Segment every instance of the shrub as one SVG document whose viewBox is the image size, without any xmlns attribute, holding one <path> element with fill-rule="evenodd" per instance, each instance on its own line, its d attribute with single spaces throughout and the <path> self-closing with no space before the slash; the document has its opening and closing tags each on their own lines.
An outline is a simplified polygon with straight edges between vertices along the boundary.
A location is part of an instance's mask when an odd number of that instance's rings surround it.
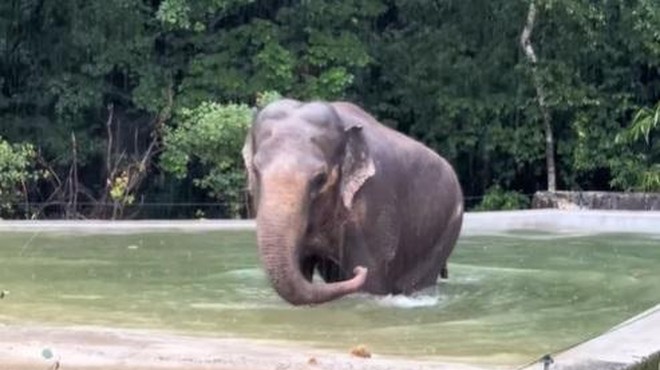
<svg viewBox="0 0 660 370">
<path fill-rule="evenodd" d="M 13 213 L 13 206 L 22 198 L 26 196 L 26 183 L 31 180 L 35 180 L 39 177 L 38 172 L 32 169 L 33 161 L 35 154 L 33 147 L 29 144 L 11 144 L 0 137 L 0 215 L 8 215 Z"/>
<path fill-rule="evenodd" d="M 481 202 L 474 210 L 477 211 L 502 210 L 509 210 L 530 208 L 530 199 L 524 194 L 514 191 L 507 191 L 503 189 L 498 185 L 496 185 L 489 188 L 486 192 Z"/>
</svg>

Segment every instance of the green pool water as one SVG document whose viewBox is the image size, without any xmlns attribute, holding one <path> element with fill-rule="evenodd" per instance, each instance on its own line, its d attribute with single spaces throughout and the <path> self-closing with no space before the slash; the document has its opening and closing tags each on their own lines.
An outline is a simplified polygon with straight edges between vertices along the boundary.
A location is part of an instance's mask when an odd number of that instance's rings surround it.
<svg viewBox="0 0 660 370">
<path fill-rule="evenodd" d="M 462 237 L 450 261 L 450 279 L 440 282 L 436 292 L 426 292 L 414 297 L 378 297 L 355 295 L 315 308 L 290 306 L 279 299 L 270 287 L 258 264 L 254 232 L 208 232 L 204 233 L 153 233 L 126 235 L 87 235 L 8 233 L 0 235 L 0 290 L 9 291 L 0 302 L 0 323 L 12 324 L 83 325 L 157 329 L 192 334 L 287 340 L 345 351 L 356 344 L 365 344 L 373 353 L 417 357 L 443 357 L 475 362 L 516 365 L 587 339 L 660 302 L 660 235 L 627 235 L 623 234 L 571 235 L 526 232 Z"/>
</svg>

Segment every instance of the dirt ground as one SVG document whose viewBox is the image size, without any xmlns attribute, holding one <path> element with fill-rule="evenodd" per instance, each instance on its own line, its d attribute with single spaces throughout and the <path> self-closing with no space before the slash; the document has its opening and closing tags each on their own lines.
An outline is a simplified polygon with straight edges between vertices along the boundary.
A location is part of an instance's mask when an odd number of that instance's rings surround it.
<svg viewBox="0 0 660 370">
<path fill-rule="evenodd" d="M 0 325 L 0 370 L 75 370 L 79 369 L 104 370 L 151 370 L 164 369 L 217 370 L 271 370 L 370 369 L 376 370 L 413 369 L 424 370 L 428 369 L 477 370 L 484 369 L 456 363 L 440 363 L 433 361 L 407 360 L 374 355 L 370 358 L 353 357 L 348 350 L 344 353 L 334 352 L 305 347 L 297 347 L 273 342 L 250 340 L 183 336 L 153 331 L 87 327 L 49 327 Z"/>
</svg>

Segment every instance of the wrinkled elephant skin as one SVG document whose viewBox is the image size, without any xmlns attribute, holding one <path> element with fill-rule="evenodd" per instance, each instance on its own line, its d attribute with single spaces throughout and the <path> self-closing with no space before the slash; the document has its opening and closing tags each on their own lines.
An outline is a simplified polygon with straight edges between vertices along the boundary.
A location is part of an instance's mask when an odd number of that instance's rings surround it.
<svg viewBox="0 0 660 370">
<path fill-rule="evenodd" d="M 257 223 L 257 239 L 261 261 L 274 288 L 283 299 L 295 305 L 322 303 L 359 291 L 375 294 L 408 294 L 436 284 L 439 273 L 446 276 L 446 266 L 461 229 L 463 214 L 463 198 L 460 185 L 453 169 L 447 161 L 420 143 L 381 124 L 356 105 L 345 102 L 301 102 L 294 100 L 280 100 L 270 104 L 257 113 L 246 140 L 243 152 Z M 312 282 L 316 270 L 324 282 Z"/>
</svg>

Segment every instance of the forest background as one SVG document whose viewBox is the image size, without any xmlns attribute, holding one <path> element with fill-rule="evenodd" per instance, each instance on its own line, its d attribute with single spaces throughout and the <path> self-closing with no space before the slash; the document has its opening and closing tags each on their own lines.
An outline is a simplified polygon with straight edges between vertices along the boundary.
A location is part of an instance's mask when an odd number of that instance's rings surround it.
<svg viewBox="0 0 660 370">
<path fill-rule="evenodd" d="M 534 191 L 550 189 L 660 192 L 660 3 L 654 0 L 222 0 L 7 0 L 0 2 L 0 218 L 144 218 L 249 217 L 240 149 L 254 109 L 280 96 L 354 101 L 390 126 L 421 141 L 448 159 L 459 173 L 469 209 L 525 208 Z"/>
</svg>

